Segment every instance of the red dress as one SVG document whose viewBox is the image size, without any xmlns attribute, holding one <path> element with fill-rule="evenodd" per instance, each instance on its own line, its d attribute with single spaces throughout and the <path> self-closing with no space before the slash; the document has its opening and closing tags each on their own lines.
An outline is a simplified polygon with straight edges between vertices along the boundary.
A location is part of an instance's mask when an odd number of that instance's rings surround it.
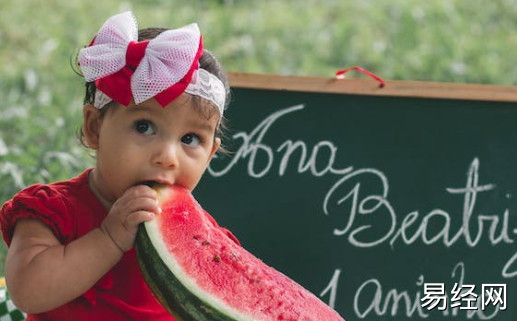
<svg viewBox="0 0 517 321">
<path fill-rule="evenodd" d="M 98 227 L 107 214 L 106 210 L 89 188 L 88 179 L 89 169 L 78 176 L 67 181 L 54 183 L 46 185 L 40 184 L 34 185 L 20 192 L 11 200 L 5 203 L 0 212 L 0 223 L 5 242 L 10 245 L 17 219 L 30 217 L 39 219 L 51 229 L 59 241 L 63 244 L 67 244 Z M 57 321 L 61 320 L 88 321 L 94 320 L 125 321 L 129 320 L 170 321 L 174 319 L 159 303 L 152 294 L 143 279 L 138 267 L 135 250 L 133 249 L 124 254 L 121 260 L 90 289 L 79 297 L 53 310 L 39 314 L 29 315 L 27 320 L 50 320 Z"/>
</svg>

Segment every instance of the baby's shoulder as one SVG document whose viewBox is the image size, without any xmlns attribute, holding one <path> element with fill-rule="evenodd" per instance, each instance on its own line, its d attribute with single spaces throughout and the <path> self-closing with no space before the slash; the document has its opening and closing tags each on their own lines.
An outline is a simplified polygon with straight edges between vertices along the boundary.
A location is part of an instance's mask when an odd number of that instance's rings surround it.
<svg viewBox="0 0 517 321">
<path fill-rule="evenodd" d="M 4 207 L 9 206 L 24 206 L 38 210 L 42 207 L 48 207 L 56 211 L 66 210 L 67 204 L 78 197 L 87 186 L 88 182 L 87 177 L 87 171 L 78 176 L 68 180 L 45 184 L 34 184 L 20 191 L 9 201 L 4 204 Z"/>
<path fill-rule="evenodd" d="M 0 223 L 5 241 L 9 243 L 17 220 L 21 218 L 33 218 L 38 219 L 51 228 L 57 236 L 64 236 L 63 232 L 70 230 L 73 224 L 73 200 L 78 198 L 78 191 L 83 188 L 84 183 L 72 178 L 71 180 L 47 184 L 34 184 L 20 191 L 10 200 L 4 203 L 0 211 Z"/>
<path fill-rule="evenodd" d="M 42 210 L 46 207 L 55 211 L 65 210 L 68 202 L 74 195 L 74 186 L 66 182 L 56 182 L 58 183 L 44 184 L 34 184 L 20 191 L 9 201 L 4 204 L 4 207 L 11 205 L 12 207 L 23 206 L 28 208 L 32 208 L 36 210 Z"/>
</svg>

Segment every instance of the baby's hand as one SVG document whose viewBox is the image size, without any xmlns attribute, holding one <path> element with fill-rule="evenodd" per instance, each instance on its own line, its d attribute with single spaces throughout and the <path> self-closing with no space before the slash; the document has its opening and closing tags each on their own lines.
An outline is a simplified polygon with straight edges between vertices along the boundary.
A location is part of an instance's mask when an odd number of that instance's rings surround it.
<svg viewBox="0 0 517 321">
<path fill-rule="evenodd" d="M 159 214 L 161 210 L 158 205 L 157 200 L 157 193 L 149 187 L 144 185 L 141 185 L 132 187 L 125 191 L 123 195 L 113 204 L 107 216 L 101 224 L 100 228 L 104 233 L 108 235 L 119 249 L 124 252 L 132 248 L 138 229 L 138 225 L 143 222 L 151 220 L 155 214 Z"/>
</svg>

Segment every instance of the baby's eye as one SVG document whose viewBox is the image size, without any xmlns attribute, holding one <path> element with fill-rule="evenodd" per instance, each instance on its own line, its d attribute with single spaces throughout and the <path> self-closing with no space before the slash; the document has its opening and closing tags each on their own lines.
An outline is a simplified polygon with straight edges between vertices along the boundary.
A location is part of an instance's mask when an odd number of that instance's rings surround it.
<svg viewBox="0 0 517 321">
<path fill-rule="evenodd" d="M 181 139 L 182 143 L 183 143 L 192 147 L 197 147 L 201 142 L 201 140 L 199 136 L 195 134 L 191 133 L 184 135 Z"/>
<path fill-rule="evenodd" d="M 155 134 L 155 131 L 154 126 L 152 122 L 147 120 L 139 120 L 134 123 L 134 129 L 139 133 L 145 135 L 151 135 Z"/>
</svg>

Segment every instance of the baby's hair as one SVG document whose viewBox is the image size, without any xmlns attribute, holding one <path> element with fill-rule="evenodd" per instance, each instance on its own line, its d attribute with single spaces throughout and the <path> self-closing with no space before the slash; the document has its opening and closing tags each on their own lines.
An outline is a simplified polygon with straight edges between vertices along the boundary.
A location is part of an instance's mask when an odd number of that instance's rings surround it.
<svg viewBox="0 0 517 321">
<path fill-rule="evenodd" d="M 230 90 L 226 74 L 221 64 L 210 51 L 203 49 L 203 51 L 199 61 L 200 68 L 204 69 L 217 77 L 224 85 L 226 93 L 224 110 L 226 110 L 231 98 Z M 217 111 L 215 107 L 203 100 L 203 98 L 196 96 L 192 96 L 191 99 L 193 99 L 195 108 L 198 113 L 208 119 Z M 153 39 L 163 32 L 169 30 L 165 28 L 145 28 L 138 31 L 138 41 L 144 41 Z M 85 90 L 84 105 L 93 105 L 95 96 L 96 87 L 94 82 L 85 82 Z M 216 129 L 215 137 L 220 137 L 222 141 L 226 134 L 226 120 L 223 115 Z M 83 134 L 81 127 L 77 134 L 80 142 L 84 147 L 89 148 Z M 100 116 L 103 117 L 107 110 L 117 103 L 113 101 L 100 109 Z M 229 152 L 221 145 L 217 153 L 225 154 Z M 79 69 L 75 72 L 82 75 Z"/>
</svg>

